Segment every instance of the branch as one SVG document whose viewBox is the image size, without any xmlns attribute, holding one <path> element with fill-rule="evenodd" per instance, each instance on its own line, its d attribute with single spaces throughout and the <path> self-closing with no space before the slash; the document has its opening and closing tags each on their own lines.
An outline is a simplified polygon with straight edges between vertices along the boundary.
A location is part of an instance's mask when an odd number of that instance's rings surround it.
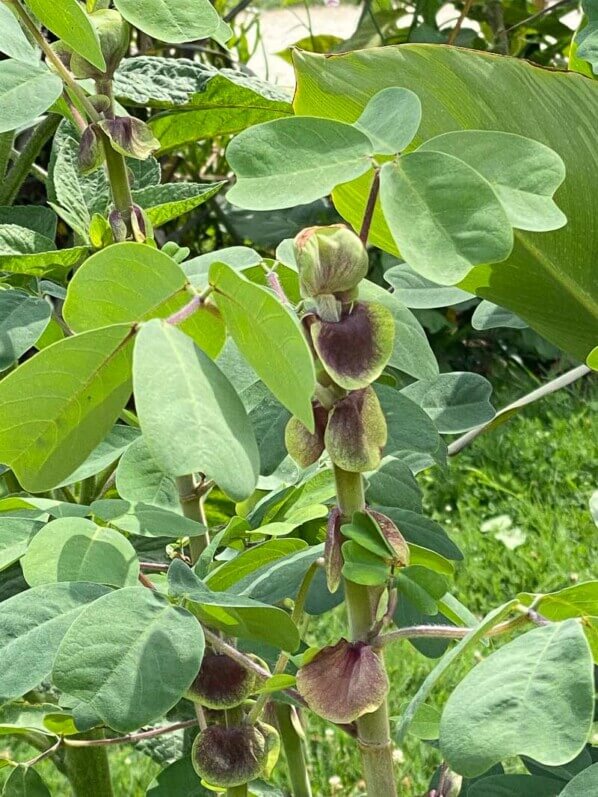
<svg viewBox="0 0 598 797">
<path fill-rule="evenodd" d="M 481 434 L 486 431 L 490 430 L 506 421 L 517 411 L 538 400 L 571 384 L 592 371 L 585 365 L 581 365 L 552 380 L 512 403 L 508 405 L 497 413 L 492 420 L 469 431 L 448 445 L 448 456 L 454 456 L 459 453 Z"/>
<path fill-rule="evenodd" d="M 372 221 L 376 203 L 378 197 L 380 181 L 380 173 L 379 169 L 375 169 L 374 176 L 370 189 L 362 223 L 359 234 L 359 236 L 364 246 L 366 246 Z"/>
<path fill-rule="evenodd" d="M 195 294 L 190 301 L 177 311 L 175 312 L 166 319 L 167 323 L 174 325 L 177 325 L 183 322 L 199 309 L 204 303 L 204 297 L 199 294 Z"/>
<path fill-rule="evenodd" d="M 447 45 L 453 45 L 455 42 L 461 30 L 464 21 L 467 17 L 475 0 L 465 0 L 462 10 L 453 29 L 450 33 L 447 40 Z"/>
<path fill-rule="evenodd" d="M 402 639 L 429 637 L 436 638 L 461 639 L 467 636 L 473 629 L 469 627 L 461 627 L 446 625 L 417 625 L 399 629 L 377 637 L 372 643 L 373 647 L 382 647 Z M 528 622 L 532 622 L 539 625 L 547 625 L 549 621 L 537 614 L 533 609 L 525 607 L 522 614 L 512 619 L 499 624 L 487 631 L 485 637 L 495 637 L 509 632 Z"/>
<path fill-rule="evenodd" d="M 174 732 L 178 730 L 196 726 L 198 723 L 196 719 L 192 719 L 175 723 L 145 731 L 132 733 L 119 737 L 101 739 L 81 740 L 71 739 L 67 737 L 63 737 L 62 741 L 64 745 L 71 747 L 85 747 L 106 746 L 127 743 L 135 743 L 141 740 L 153 738 L 165 734 Z"/>
</svg>

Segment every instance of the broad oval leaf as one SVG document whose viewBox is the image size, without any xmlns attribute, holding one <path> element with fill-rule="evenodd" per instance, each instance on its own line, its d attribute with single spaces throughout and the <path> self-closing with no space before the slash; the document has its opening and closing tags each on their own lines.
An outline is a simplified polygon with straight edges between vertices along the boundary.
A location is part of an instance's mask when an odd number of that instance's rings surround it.
<svg viewBox="0 0 598 797">
<path fill-rule="evenodd" d="M 0 43 L 0 50 L 10 58 L 30 64 L 39 65 L 39 54 L 30 43 L 19 23 L 16 16 L 6 4 L 2 3 L 0 6 L 0 28 L 2 31 L 2 39 Z"/>
<path fill-rule="evenodd" d="M 106 587 L 97 584 L 64 583 L 48 584 L 24 591 L 0 603 L 0 650 L 3 665 L 0 671 L 0 703 L 19 697 L 34 688 L 49 675 L 59 645 L 67 629 L 85 606 L 109 592 Z"/>
<path fill-rule="evenodd" d="M 395 163 L 386 163 L 380 171 L 380 199 L 384 216 L 402 256 L 411 267 L 424 276 L 441 284 L 453 284 L 466 276 L 473 266 L 480 263 L 501 261 L 507 258 L 513 246 L 513 234 L 511 225 L 503 207 L 491 186 L 481 175 L 463 161 L 450 154 L 418 151 L 403 156 Z"/>
<path fill-rule="evenodd" d="M 253 492 L 259 473 L 259 455 L 253 430 L 241 401 L 230 383 L 210 358 L 194 345 L 191 339 L 171 325 L 156 319 L 143 325 L 138 335 L 134 357 L 134 382 L 136 405 L 144 437 L 153 457 L 163 471 L 176 477 L 199 471 L 211 478 L 234 500 L 244 500 Z"/>
<path fill-rule="evenodd" d="M 51 797 L 51 793 L 39 773 L 33 768 L 26 766 L 17 766 L 12 771 L 6 781 L 2 793 L 4 797 Z"/>
<path fill-rule="evenodd" d="M 225 184 L 224 182 L 202 183 L 182 182 L 149 186 L 131 191 L 134 202 L 144 209 L 153 227 L 156 228 L 202 205 L 214 196 Z"/>
<path fill-rule="evenodd" d="M 442 715 L 440 733 L 440 747 L 450 766 L 467 777 L 475 777 L 485 772 L 489 767 L 507 757 L 524 754 L 543 764 L 554 766 L 566 763 L 576 756 L 585 745 L 593 720 L 593 664 L 589 647 L 579 623 L 575 619 L 535 629 L 507 644 L 474 668 L 460 683 L 450 696 Z"/>
<path fill-rule="evenodd" d="M 176 704 L 199 671 L 204 649 L 203 633 L 195 618 L 184 609 L 171 605 L 167 599 L 144 587 L 126 587 L 106 595 L 85 609 L 70 627 L 62 640 L 54 662 L 52 678 L 57 687 L 78 700 L 73 712 L 78 727 L 88 727 L 100 720 L 117 731 L 130 732 L 160 717 Z"/>
<path fill-rule="evenodd" d="M 598 791 L 598 762 L 589 767 L 578 774 L 569 782 L 561 793 L 561 797 L 588 797 Z"/>
<path fill-rule="evenodd" d="M 169 43 L 187 42 L 205 38 L 216 32 L 220 22 L 220 18 L 212 5 L 206 0 L 177 0 L 176 4 L 168 0 L 146 0 L 141 4 L 136 0 L 115 0 L 115 5 L 125 19 L 135 27 L 158 40 Z"/>
<path fill-rule="evenodd" d="M 292 312 L 280 303 L 269 290 L 253 283 L 227 265 L 218 262 L 210 265 L 209 280 L 215 294 L 215 301 L 225 320 L 228 331 L 241 353 L 270 390 L 287 409 L 313 431 L 314 425 L 311 401 L 315 388 L 315 373 L 312 355 L 299 322 Z"/>
<path fill-rule="evenodd" d="M 68 581 L 77 582 L 91 582 L 116 587 L 137 585 L 139 573 L 139 562 L 134 548 L 123 535 L 111 529 L 100 527 L 85 518 L 70 517 L 57 519 L 49 523 L 34 537 L 21 561 L 24 577 L 32 588 L 42 584 Z"/>
<path fill-rule="evenodd" d="M 117 499 L 101 499 L 93 502 L 89 509 L 91 513 L 115 528 L 132 535 L 145 537 L 162 538 L 176 538 L 201 536 L 207 531 L 205 526 L 178 513 L 161 507 L 143 503 L 132 503 L 128 501 Z"/>
<path fill-rule="evenodd" d="M 423 44 L 399 45 L 326 57 L 297 52 L 293 53 L 297 72 L 296 113 L 317 114 L 352 123 L 373 95 L 385 87 L 398 85 L 416 91 L 423 105 L 422 123 L 414 144 L 450 131 L 473 129 L 499 130 L 537 139 L 558 153 L 565 162 L 567 177 L 558 194 L 558 203 L 569 222 L 560 230 L 548 233 L 515 232 L 515 248 L 506 262 L 475 267 L 460 287 L 512 310 L 544 337 L 582 361 L 596 345 L 598 325 L 598 302 L 595 289 L 595 254 L 598 248 L 598 234 L 595 185 L 598 181 L 598 157 L 589 120 L 598 116 L 598 83 L 570 72 L 541 69 L 522 60 L 457 48 Z M 335 191 L 334 201 L 343 216 L 358 227 L 362 220 L 372 173 Z M 396 254 L 396 248 L 378 209 L 370 233 L 371 243 Z"/>
<path fill-rule="evenodd" d="M 27 512 L 22 513 L 24 517 L 19 517 L 20 513 L 1 512 L 0 517 L 0 571 L 4 570 L 17 561 L 24 555 L 30 542 L 43 525 L 43 521 L 27 516 Z"/>
<path fill-rule="evenodd" d="M 407 465 L 397 459 L 389 458 L 380 469 L 368 476 L 368 486 L 366 492 L 368 502 L 376 505 L 380 512 L 386 513 L 386 507 L 395 507 L 418 512 L 422 511 L 421 491 L 411 471 Z"/>
<path fill-rule="evenodd" d="M 473 295 L 453 286 L 443 286 L 429 280 L 409 267 L 406 263 L 401 263 L 386 270 L 384 274 L 384 280 L 392 286 L 394 296 L 409 308 L 422 309 L 445 307 L 458 304 L 472 299 Z"/>
<path fill-rule="evenodd" d="M 299 204 L 306 204 L 327 195 L 338 185 L 359 177 L 369 169 L 372 145 L 368 137 L 358 129 L 343 123 L 316 117 L 289 117 L 254 126 L 235 137 L 227 148 L 227 158 L 237 177 L 237 182 L 227 194 L 227 199 L 235 206 L 256 210 L 268 210 L 292 207 Z"/>
<path fill-rule="evenodd" d="M 566 222 L 566 217 L 552 199 L 554 193 L 565 179 L 565 166 L 559 155 L 548 147 L 532 139 L 510 133 L 480 130 L 450 132 L 430 139 L 420 146 L 418 151 L 429 151 L 442 152 L 457 157 L 469 165 L 485 178 L 491 185 L 504 207 L 510 222 L 516 228 L 533 231 L 546 231 L 561 228 Z"/>
<path fill-rule="evenodd" d="M 126 242 L 112 245 L 91 256 L 76 273 L 70 283 L 64 308 L 65 319 L 73 329 L 79 332 L 117 323 L 143 321 L 154 317 L 165 318 L 180 309 L 191 300 L 193 293 L 189 291 L 189 284 L 181 266 L 164 252 L 140 243 Z M 215 357 L 222 347 L 225 337 L 224 325 L 213 305 L 206 304 L 181 323 L 180 328 L 193 339 L 210 356 Z"/>
<path fill-rule="evenodd" d="M 481 331 L 503 327 L 518 329 L 522 329 L 527 328 L 528 324 L 512 312 L 484 299 L 476 308 L 471 319 L 471 324 L 474 329 Z"/>
<path fill-rule="evenodd" d="M 106 435 L 129 398 L 131 390 L 130 366 L 132 335 L 132 325 L 116 325 L 64 339 L 48 347 L 10 373 L 0 384 L 0 460 L 11 466 L 23 487 L 33 492 L 40 492 L 54 487 L 73 472 Z"/>
<path fill-rule="evenodd" d="M 14 130 L 35 120 L 38 116 L 46 111 L 61 95 L 63 88 L 61 79 L 45 67 L 20 62 L 15 60 L 7 59 L 0 62 L 0 133 Z"/>
<path fill-rule="evenodd" d="M 26 3 L 41 23 L 73 50 L 87 60 L 101 71 L 106 70 L 106 65 L 95 28 L 81 5 L 75 0 L 61 0 L 60 4 L 51 0 L 26 0 Z"/>
<path fill-rule="evenodd" d="M 161 508 L 174 511 L 180 511 L 180 504 L 178 491 L 175 478 L 165 473 L 153 459 L 144 439 L 140 437 L 125 452 L 119 462 L 116 472 L 116 486 L 120 496 L 128 501 L 154 505 Z"/>
<path fill-rule="evenodd" d="M 353 125 L 367 135 L 370 140 L 375 153 L 392 155 L 400 152 L 408 146 L 416 134 L 421 120 L 421 103 L 417 95 L 410 90 L 398 87 L 390 87 L 379 92 L 372 97 L 357 120 Z"/>
<path fill-rule="evenodd" d="M 139 436 L 139 429 L 134 427 L 121 424 L 116 424 L 108 433 L 104 439 L 99 443 L 85 460 L 76 470 L 63 480 L 55 487 L 60 487 L 78 482 L 98 474 L 117 460 Z M 76 506 L 70 503 L 71 507 Z"/>
<path fill-rule="evenodd" d="M 560 794 L 563 785 L 562 781 L 542 776 L 519 775 L 494 775 L 482 778 L 469 786 L 467 793 L 468 797 L 555 797 Z"/>
<path fill-rule="evenodd" d="M 218 591 L 234 587 L 235 583 L 261 568 L 270 564 L 282 558 L 287 555 L 307 548 L 307 544 L 302 540 L 294 538 L 287 539 L 274 539 L 251 547 L 241 552 L 233 559 L 223 563 L 209 573 L 205 580 L 210 589 Z"/>
<path fill-rule="evenodd" d="M 415 382 L 402 389 L 401 393 L 419 405 L 432 420 L 440 433 L 459 433 L 488 422 L 494 417 L 495 411 L 489 400 L 493 386 L 481 375 L 468 372 L 441 373 L 436 379 Z"/>
<path fill-rule="evenodd" d="M 28 349 L 32 347 L 41 335 L 49 322 L 51 314 L 51 308 L 48 302 L 38 297 L 29 295 L 17 290 L 8 290 L 0 292 L 0 371 L 4 370 L 18 360 Z"/>
</svg>

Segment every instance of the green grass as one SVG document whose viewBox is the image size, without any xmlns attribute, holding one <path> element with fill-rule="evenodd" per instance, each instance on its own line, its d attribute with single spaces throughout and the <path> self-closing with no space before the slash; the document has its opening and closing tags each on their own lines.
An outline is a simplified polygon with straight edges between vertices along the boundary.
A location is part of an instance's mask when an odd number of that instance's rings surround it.
<svg viewBox="0 0 598 797">
<path fill-rule="evenodd" d="M 588 511 L 588 499 L 598 484 L 595 456 L 597 439 L 591 416 L 598 405 L 598 389 L 589 380 L 549 397 L 477 441 L 454 460 L 446 473 L 435 471 L 423 477 L 426 511 L 445 525 L 466 556 L 455 577 L 455 594 L 477 614 L 482 614 L 522 591 L 551 591 L 595 576 L 591 547 L 597 533 Z M 352 797 L 363 793 L 359 758 L 353 742 L 343 734 L 328 728 L 324 722 L 309 716 L 310 762 L 314 796 Z M 392 686 L 390 695 L 391 713 L 397 715 L 402 704 L 411 697 L 434 663 L 417 653 L 408 642 L 401 642 L 389 651 L 387 662 Z M 433 748 L 409 736 L 401 750 L 397 750 L 397 775 L 402 797 L 416 797 L 423 792 L 440 756 Z M 159 766 L 136 750 L 126 746 L 110 750 L 116 793 L 119 797 L 141 797 Z M 511 552 L 491 532 L 483 534 L 480 529 L 484 521 L 505 514 L 526 536 L 525 543 Z M 319 643 L 335 641 L 343 632 L 343 615 L 336 612 L 321 619 L 310 631 Z M 39 767 L 55 797 L 69 797 L 65 779 L 57 775 L 49 762 L 43 762 Z M 475 660 L 475 656 L 441 682 L 431 701 L 440 707 L 457 679 Z M 536 386 L 528 381 L 501 388 L 498 407 Z M 10 747 L 14 756 L 22 761 L 35 753 L 22 744 Z M 9 748 L 8 738 L 1 747 Z"/>
</svg>

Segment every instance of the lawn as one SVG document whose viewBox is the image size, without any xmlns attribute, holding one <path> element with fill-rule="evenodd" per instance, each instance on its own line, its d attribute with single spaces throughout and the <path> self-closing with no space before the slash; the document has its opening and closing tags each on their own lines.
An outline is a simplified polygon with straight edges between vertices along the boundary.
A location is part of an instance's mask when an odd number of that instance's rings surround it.
<svg viewBox="0 0 598 797">
<path fill-rule="evenodd" d="M 588 499 L 598 483 L 596 463 L 597 438 L 591 415 L 598 402 L 598 389 L 589 377 L 585 381 L 553 395 L 476 442 L 455 459 L 446 473 L 436 471 L 422 477 L 427 512 L 444 524 L 465 553 L 465 560 L 457 570 L 454 594 L 479 615 L 522 591 L 550 591 L 596 576 L 591 546 L 596 532 L 588 510 Z M 310 718 L 311 772 L 314 796 L 362 794 L 358 752 L 352 741 L 340 733 L 331 730 L 319 719 Z M 418 653 L 405 641 L 391 649 L 387 658 L 392 685 L 391 713 L 398 716 L 402 704 L 412 695 L 434 663 Z M 110 749 L 115 793 L 119 797 L 141 797 L 159 766 L 139 751 L 126 746 Z M 403 748 L 395 752 L 402 797 L 421 795 L 439 758 L 435 749 L 409 736 Z M 333 613 L 311 626 L 312 640 L 322 643 L 336 640 L 342 631 L 341 617 Z M 536 386 L 526 378 L 516 379 L 510 371 L 495 403 L 500 406 Z M 38 766 L 55 797 L 69 797 L 66 782 L 47 761 Z M 431 701 L 440 706 L 457 672 L 443 681 Z M 35 754 L 23 743 L 12 754 L 21 761 Z M 485 653 L 483 646 L 463 667 Z M 512 551 L 504 544 L 522 543 Z M 8 738 L 0 748 L 8 748 Z"/>
</svg>

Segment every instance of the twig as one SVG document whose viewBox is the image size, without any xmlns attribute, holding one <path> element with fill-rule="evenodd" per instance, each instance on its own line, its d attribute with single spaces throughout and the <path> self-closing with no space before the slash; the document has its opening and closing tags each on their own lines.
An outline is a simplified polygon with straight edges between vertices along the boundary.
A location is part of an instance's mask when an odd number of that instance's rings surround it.
<svg viewBox="0 0 598 797">
<path fill-rule="evenodd" d="M 234 20 L 236 16 L 244 10 L 250 5 L 253 0 L 242 0 L 235 6 L 231 10 L 225 14 L 223 18 L 225 22 L 230 22 Z"/>
<path fill-rule="evenodd" d="M 469 627 L 462 627 L 446 625 L 418 625 L 398 629 L 379 636 L 372 643 L 372 647 L 382 647 L 402 639 L 429 637 L 436 638 L 461 639 L 467 636 L 473 629 Z M 494 637 L 507 633 L 528 622 L 533 622 L 537 624 L 547 624 L 549 621 L 539 615 L 532 609 L 525 607 L 521 615 L 497 625 L 486 632 L 485 637 Z"/>
<path fill-rule="evenodd" d="M 81 740 L 69 739 L 67 736 L 62 739 L 64 745 L 72 747 L 81 747 L 104 746 L 128 743 L 134 743 L 140 740 L 153 738 L 161 735 L 196 726 L 198 723 L 196 719 L 192 719 L 175 723 L 146 731 L 127 734 L 123 736 L 103 739 Z"/>
<path fill-rule="evenodd" d="M 42 760 L 56 752 L 61 745 L 63 740 L 60 736 L 53 745 L 43 751 L 33 758 L 25 762 L 21 762 L 21 766 L 28 767 L 33 766 Z"/>
<path fill-rule="evenodd" d="M 204 297 L 199 294 L 195 294 L 190 301 L 177 311 L 175 312 L 166 319 L 167 323 L 174 325 L 177 325 L 183 322 L 199 309 L 204 304 Z"/>
<path fill-rule="evenodd" d="M 462 25 L 469 13 L 473 4 L 474 0 L 465 0 L 462 11 L 461 12 L 454 27 L 450 33 L 447 40 L 447 45 L 453 45 L 457 38 L 461 30 Z"/>
<path fill-rule="evenodd" d="M 552 380 L 512 403 L 508 405 L 497 413 L 492 420 L 469 431 L 448 445 L 448 456 L 454 456 L 459 453 L 481 434 L 507 420 L 516 411 L 523 408 L 537 400 L 542 398 L 565 387 L 590 373 L 591 369 L 585 365 L 581 365 Z"/>
<path fill-rule="evenodd" d="M 156 572 L 167 572 L 169 568 L 168 564 L 155 563 L 151 562 L 144 562 L 140 562 L 140 567 L 144 570 Z"/>
<path fill-rule="evenodd" d="M 574 0 L 558 0 L 558 1 L 544 8 L 538 12 L 518 22 L 505 30 L 504 32 L 508 33 L 524 25 L 526 25 L 562 6 L 573 4 Z"/>
<path fill-rule="evenodd" d="M 366 247 L 375 208 L 378 195 L 380 178 L 379 169 L 376 169 L 374 175 L 369 194 L 360 231 L 359 236 L 364 246 Z"/>
<path fill-rule="evenodd" d="M 146 587 L 152 590 L 156 590 L 156 587 L 147 576 L 140 572 L 138 578 L 141 584 Z"/>
</svg>

